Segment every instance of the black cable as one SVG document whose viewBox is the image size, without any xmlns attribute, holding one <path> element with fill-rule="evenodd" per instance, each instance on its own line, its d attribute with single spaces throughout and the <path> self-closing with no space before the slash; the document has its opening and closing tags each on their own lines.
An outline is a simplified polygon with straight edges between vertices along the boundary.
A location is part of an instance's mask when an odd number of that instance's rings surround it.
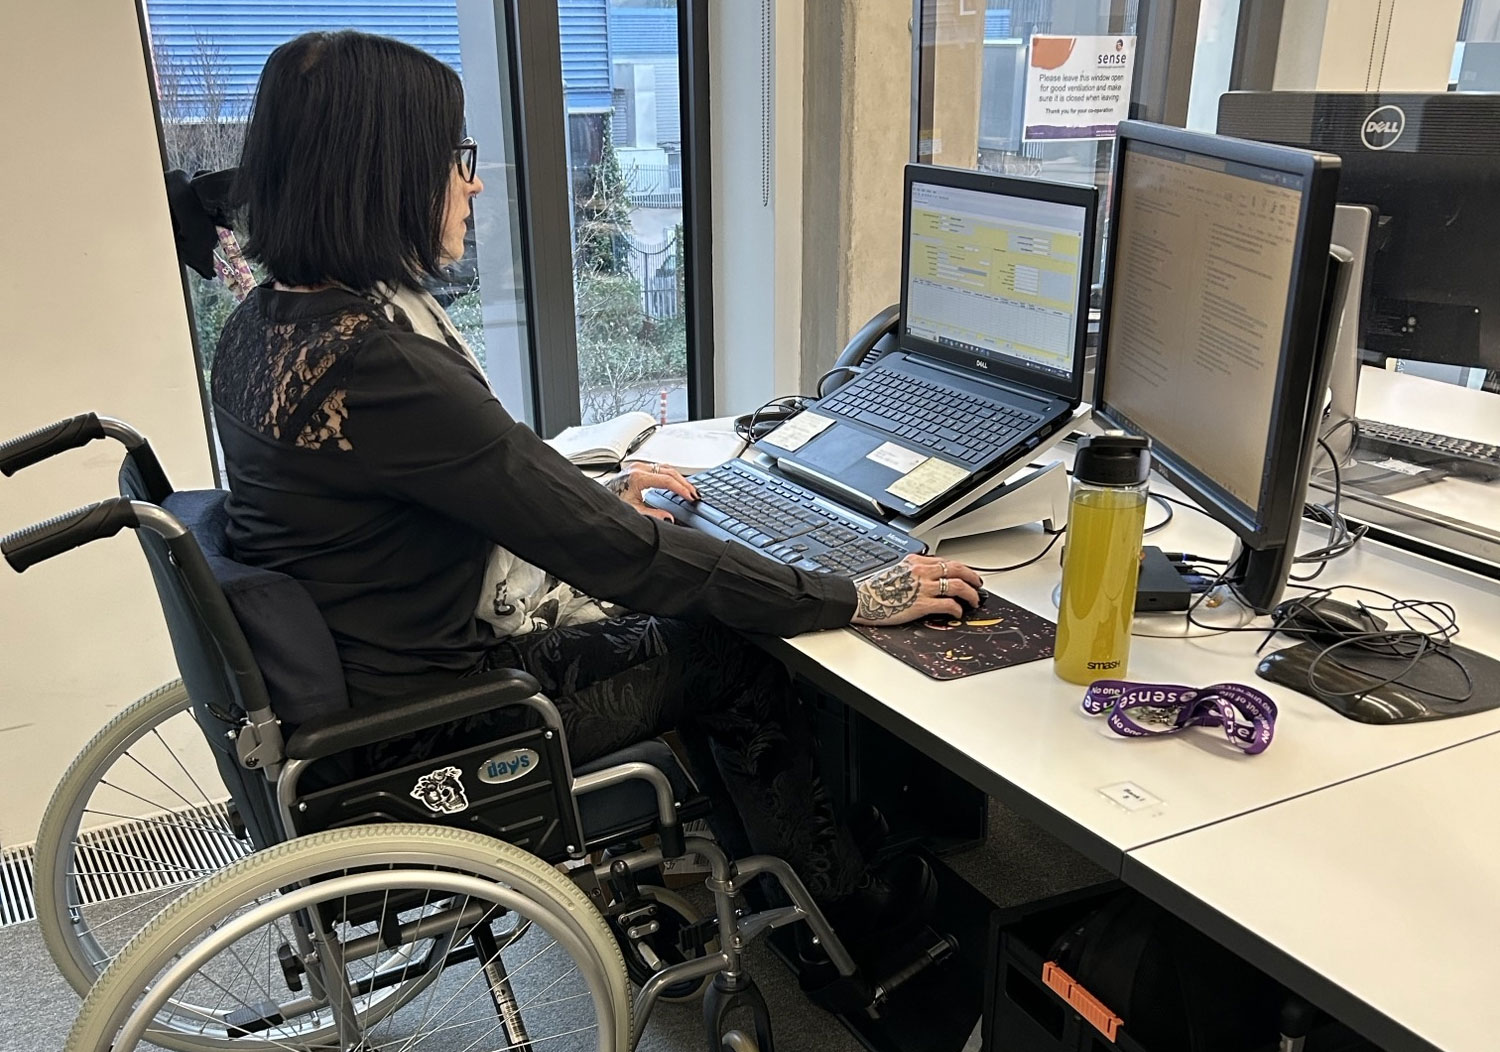
<svg viewBox="0 0 1500 1052">
<path fill-rule="evenodd" d="M 804 410 L 807 401 L 802 395 L 787 395 L 770 399 L 752 412 L 736 418 L 734 422 L 734 432 L 745 442 L 745 450 L 754 442 L 766 437 L 778 426 Z"/>
<path fill-rule="evenodd" d="M 1305 584 L 1319 577 L 1329 562 L 1350 552 L 1368 532 L 1368 527 L 1363 525 L 1351 526 L 1341 513 L 1342 475 L 1337 456 L 1324 438 L 1320 437 L 1316 442 L 1330 461 L 1334 478 L 1334 494 L 1330 504 L 1307 504 L 1304 508 L 1305 515 L 1329 527 L 1328 541 L 1323 547 L 1298 555 L 1294 561 L 1298 563 L 1317 563 L 1317 567 L 1311 573 L 1300 577 L 1290 574 L 1289 581 L 1299 584 Z"/>
<path fill-rule="evenodd" d="M 1166 517 L 1159 523 L 1144 528 L 1144 535 L 1150 535 L 1163 529 L 1171 523 L 1174 517 L 1174 510 L 1171 502 L 1159 494 L 1151 493 L 1147 495 L 1152 499 L 1157 501 L 1166 513 Z"/>
<path fill-rule="evenodd" d="M 972 566 L 969 568 L 981 573 L 1002 573 L 1020 569 L 1034 564 L 1046 556 L 1065 534 L 1066 528 L 1053 533 L 1051 538 L 1045 547 L 1035 556 L 1022 562 L 1002 567 L 982 567 Z"/>
</svg>

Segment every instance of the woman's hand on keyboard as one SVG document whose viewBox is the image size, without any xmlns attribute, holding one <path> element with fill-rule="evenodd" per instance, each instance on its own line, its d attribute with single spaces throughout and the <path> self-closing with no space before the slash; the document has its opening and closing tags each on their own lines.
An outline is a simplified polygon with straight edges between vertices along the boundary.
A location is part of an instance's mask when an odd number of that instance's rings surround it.
<svg viewBox="0 0 1500 1052">
<path fill-rule="evenodd" d="M 664 489 L 672 491 L 689 500 L 698 500 L 698 491 L 677 468 L 665 464 L 634 462 L 605 482 L 606 486 L 642 514 L 673 522 L 673 516 L 667 511 L 649 506 L 643 501 L 643 494 L 648 489 Z"/>
<path fill-rule="evenodd" d="M 966 610 L 977 608 L 981 601 L 978 593 L 983 581 L 975 571 L 961 563 L 930 556 L 911 554 L 898 564 L 870 576 L 857 584 L 857 608 L 853 623 L 868 625 L 895 625 L 934 615 L 961 618 Z"/>
</svg>

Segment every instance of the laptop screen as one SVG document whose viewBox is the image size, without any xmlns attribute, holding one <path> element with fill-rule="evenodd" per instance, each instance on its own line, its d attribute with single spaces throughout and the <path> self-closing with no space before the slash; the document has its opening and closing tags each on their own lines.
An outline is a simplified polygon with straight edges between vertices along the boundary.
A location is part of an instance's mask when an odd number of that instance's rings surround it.
<svg viewBox="0 0 1500 1052">
<path fill-rule="evenodd" d="M 1004 365 L 1036 370 L 1059 379 L 1073 379 L 1080 306 L 1080 280 L 1086 254 L 1087 209 L 1080 206 L 913 180 L 911 184 L 905 325 L 907 335 Z"/>
</svg>

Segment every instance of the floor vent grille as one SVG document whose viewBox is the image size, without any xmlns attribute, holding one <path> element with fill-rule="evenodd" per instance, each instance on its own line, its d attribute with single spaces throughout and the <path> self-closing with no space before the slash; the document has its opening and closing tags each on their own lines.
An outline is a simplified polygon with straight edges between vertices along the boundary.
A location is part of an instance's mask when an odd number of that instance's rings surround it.
<svg viewBox="0 0 1500 1052">
<path fill-rule="evenodd" d="M 7 849 L 0 856 L 0 927 L 35 919 L 34 870 L 34 852 L 31 846 Z"/>
<path fill-rule="evenodd" d="M 75 839 L 75 888 L 79 904 L 86 906 L 190 883 L 212 874 L 249 853 L 250 845 L 234 836 L 229 812 L 225 804 L 218 803 L 144 819 L 127 821 L 86 831 Z M 5 851 L 0 876 L 0 926 L 31 920 L 36 916 L 33 846 Z"/>
</svg>

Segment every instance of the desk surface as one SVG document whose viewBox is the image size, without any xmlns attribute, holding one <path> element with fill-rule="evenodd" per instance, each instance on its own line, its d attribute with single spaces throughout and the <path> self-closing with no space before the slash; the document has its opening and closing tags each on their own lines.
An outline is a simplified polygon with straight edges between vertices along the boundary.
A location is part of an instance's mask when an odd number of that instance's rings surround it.
<svg viewBox="0 0 1500 1052">
<path fill-rule="evenodd" d="M 1359 372 L 1357 413 L 1361 419 L 1381 421 L 1433 432 L 1500 445 L 1500 395 L 1365 365 Z M 1500 483 L 1486 483 L 1464 478 L 1446 478 L 1431 484 L 1393 494 L 1385 500 L 1471 525 L 1500 534 Z"/>
<path fill-rule="evenodd" d="M 1492 804 L 1500 779 L 1500 737 L 1489 737 L 1142 849 L 1127 861 L 1127 877 L 1210 935 L 1233 941 L 1238 951 L 1282 976 L 1301 969 L 1304 992 L 1391 1050 L 1439 1048 L 1445 1052 L 1488 1052 L 1496 1047 L 1492 1007 L 1500 965 L 1500 826 Z"/>
<path fill-rule="evenodd" d="M 1248 758 L 1205 729 L 1154 740 L 1124 740 L 1079 709 L 1082 690 L 1055 678 L 1049 660 L 939 683 L 887 656 L 850 630 L 839 630 L 766 644 L 793 667 L 1115 872 L 1121 871 L 1124 852 L 1500 730 L 1500 711 L 1418 725 L 1370 726 L 1349 721 L 1307 696 L 1265 683 L 1255 676 L 1256 648 L 1264 637 L 1256 633 L 1133 640 L 1128 677 L 1201 685 L 1230 679 L 1255 684 L 1274 696 L 1280 709 L 1274 744 L 1264 754 Z M 1368 542 L 1328 567 L 1319 584 L 1356 583 L 1403 597 L 1449 600 L 1458 611 L 1462 643 L 1489 653 L 1500 652 L 1500 595 L 1495 582 L 1400 550 Z M 1025 570 L 986 575 L 988 589 L 1053 620 L 1059 571 L 1057 550 Z M 1046 539 L 1034 526 L 945 544 L 941 553 L 980 566 L 1006 566 L 1037 554 Z M 1178 507 L 1172 524 L 1148 540 L 1166 549 L 1222 558 L 1232 549 L 1230 532 L 1197 512 Z M 1127 782 L 1157 802 L 1130 811 L 1102 791 Z M 1137 632 L 1183 633 L 1181 614 L 1137 618 Z M 1321 540 L 1309 525 L 1302 538 L 1308 546 Z M 1161 513 L 1153 503 L 1148 524 Z M 1204 612 L 1207 621 L 1224 615 Z"/>
</svg>

